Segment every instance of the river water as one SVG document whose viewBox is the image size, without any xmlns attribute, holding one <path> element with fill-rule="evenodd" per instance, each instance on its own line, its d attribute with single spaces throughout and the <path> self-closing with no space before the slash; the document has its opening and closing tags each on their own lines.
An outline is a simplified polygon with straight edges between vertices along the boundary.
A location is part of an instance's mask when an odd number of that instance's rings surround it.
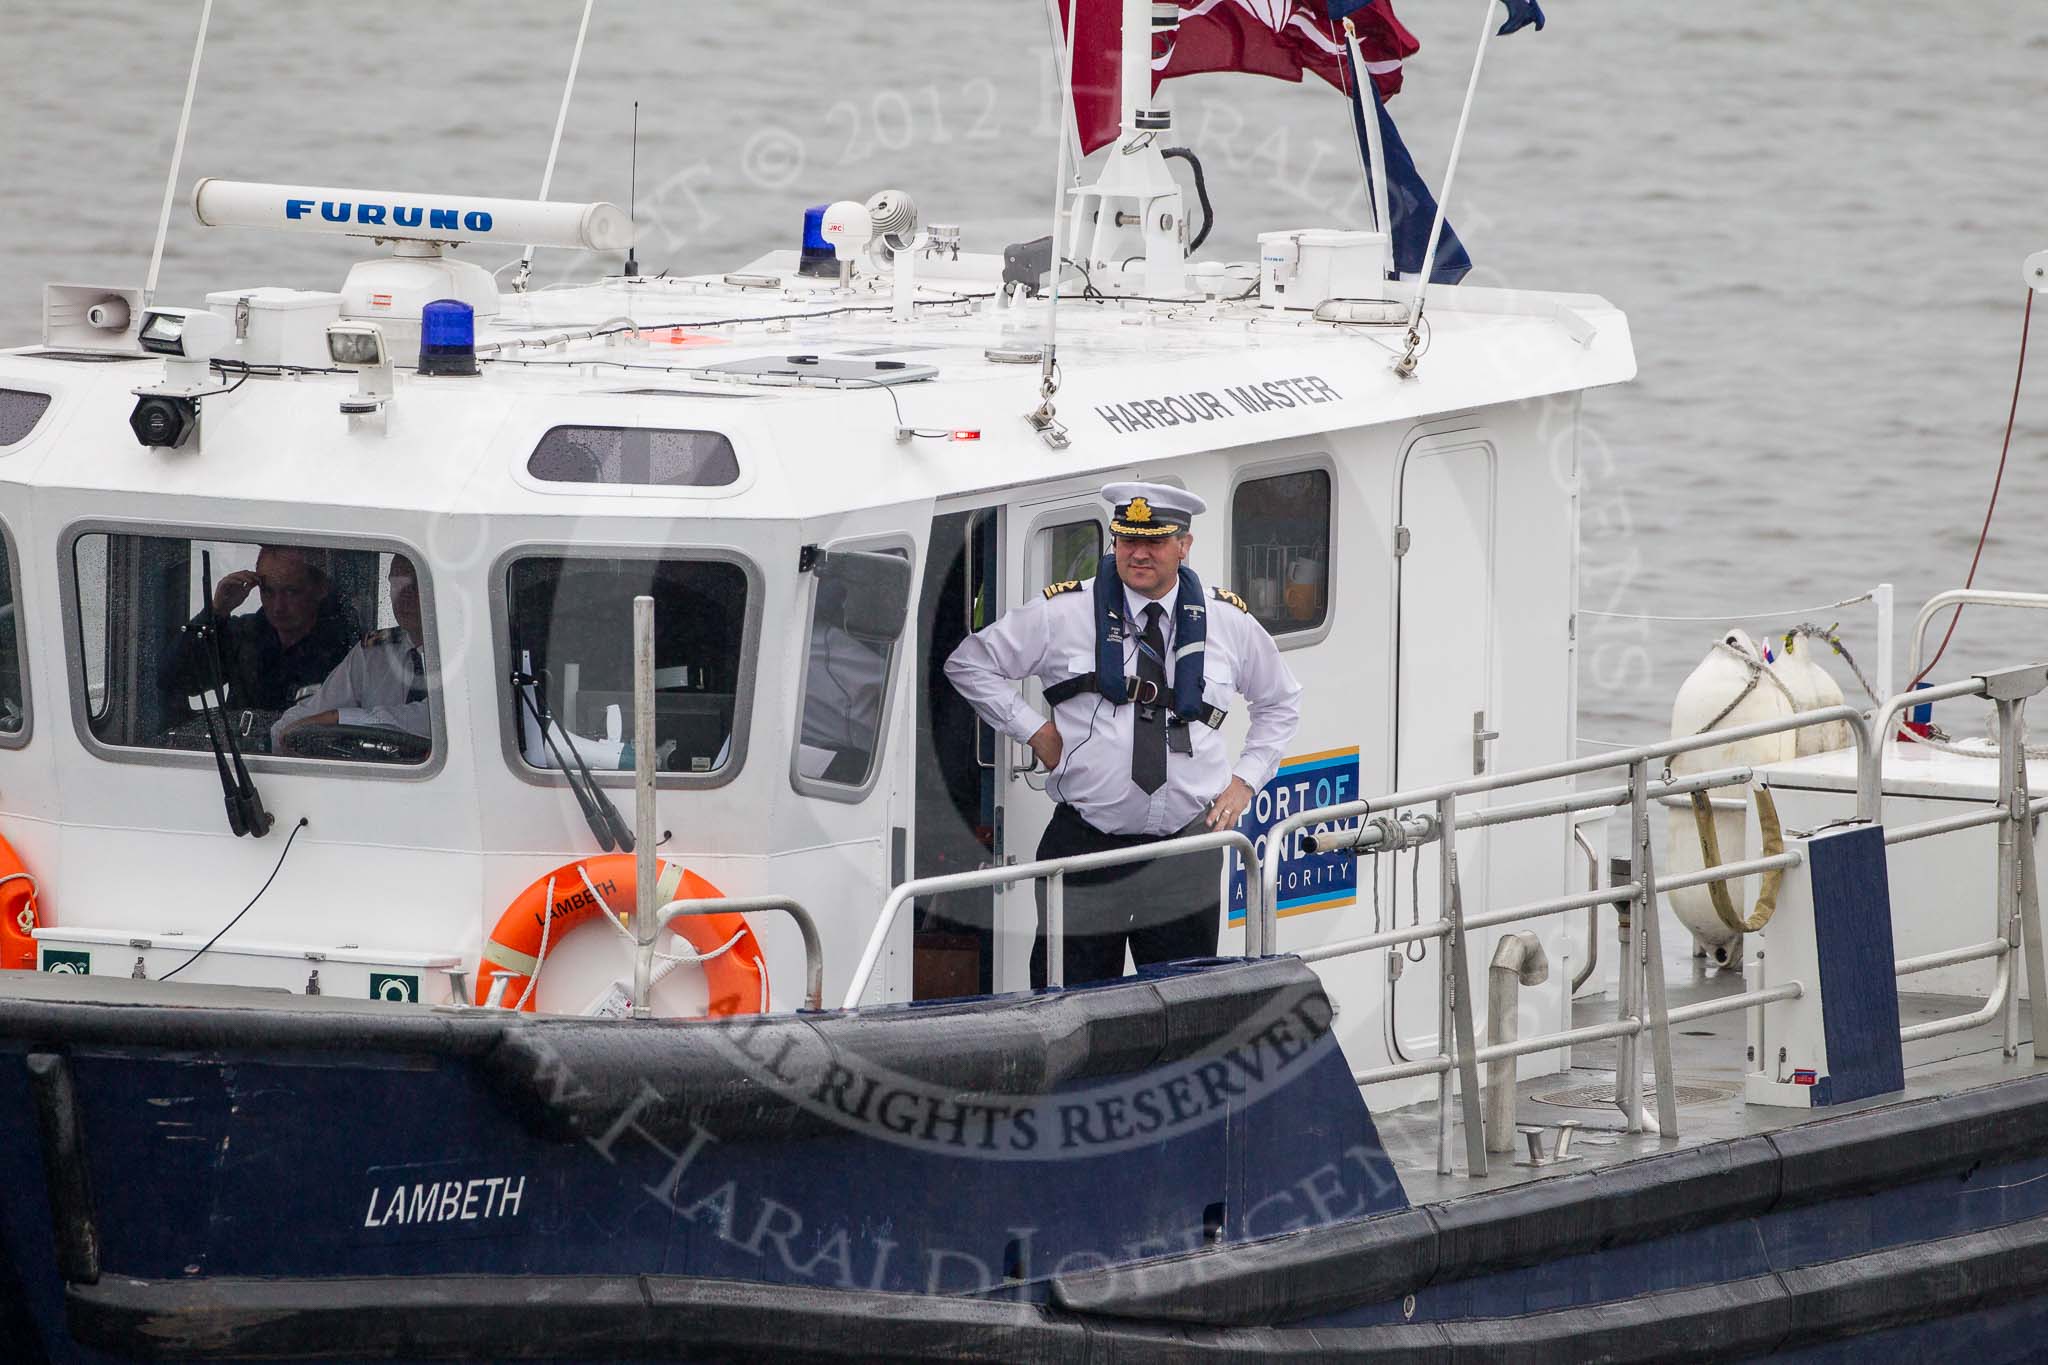
<svg viewBox="0 0 2048 1365">
<path fill-rule="evenodd" d="M 1484 283 L 1600 292 L 1630 313 L 1642 377 L 1586 401 L 1584 606 L 1590 611 L 1706 616 L 1705 623 L 1660 623 L 1589 614 L 1582 623 L 1581 728 L 1606 739 L 1662 735 L 1670 694 L 1730 614 L 1832 602 L 1887 579 L 1898 587 L 1902 634 L 1919 600 L 1963 578 L 1982 517 L 2013 383 L 2025 254 L 2047 247 L 2048 9 L 1990 2 L 1858 7 L 1772 0 L 1727 7 L 1556 0 L 1550 25 L 1492 48 L 1452 210 Z M 630 198 L 632 103 L 639 100 L 638 193 L 645 266 L 688 272 L 732 265 L 792 236 L 799 206 L 901 184 L 980 249 L 1044 232 L 1055 141 L 1044 13 L 1037 0 L 902 6 L 599 0 L 552 190 L 556 199 Z M 219 0 L 180 183 L 204 176 L 530 196 L 537 189 L 581 7 L 572 0 L 313 6 Z M 0 1 L 0 343 L 33 341 L 44 281 L 136 284 L 144 275 L 199 7 L 197 0 Z M 1221 220 L 1205 255 L 1246 259 L 1261 227 L 1355 224 L 1362 209 L 1344 101 L 1321 85 L 1209 76 L 1174 83 L 1180 136 L 1204 157 Z M 194 302 L 208 289 L 274 282 L 337 288 L 345 255 L 330 239 L 198 230 L 182 197 L 164 259 L 161 296 Z M 1392 109 L 1426 174 L 1439 181 L 1476 36 L 1477 5 L 1411 0 L 1401 14 L 1425 45 Z M 1980 586 L 2048 588 L 2048 547 L 2035 529 L 2048 485 L 2048 374 L 2029 385 Z M 1953 666 L 2048 655 L 2048 625 L 1978 612 L 1959 631 Z M 1865 605 L 1825 614 L 1861 661 L 1874 658 L 1875 621 Z M 588 262 L 543 258 L 542 279 L 575 273 Z"/>
</svg>

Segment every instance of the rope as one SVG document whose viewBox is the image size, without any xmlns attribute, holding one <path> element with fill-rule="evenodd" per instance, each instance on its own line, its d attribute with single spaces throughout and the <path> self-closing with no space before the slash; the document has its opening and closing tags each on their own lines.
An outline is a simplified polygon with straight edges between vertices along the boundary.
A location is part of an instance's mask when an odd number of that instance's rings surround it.
<svg viewBox="0 0 2048 1365">
<path fill-rule="evenodd" d="M 1941 752 L 1969 758 L 1997 758 L 2001 749 L 1993 737 L 1987 736 L 1976 742 L 1959 742 L 1935 735 L 1921 735 L 1916 731 L 1906 730 L 1899 737 Z M 2023 752 L 2029 760 L 2048 760 L 2048 746 L 2022 745 Z"/>
<path fill-rule="evenodd" d="M 1694 733 L 1705 734 L 1715 729 L 1755 691 L 1760 681 L 1767 677 L 1796 712 L 1799 708 L 1787 685 L 1755 655 L 1746 652 L 1724 638 L 1716 643 L 1716 648 L 1726 651 L 1743 662 L 1748 671 L 1748 677 L 1744 685 L 1730 702 L 1711 720 Z"/>
<path fill-rule="evenodd" d="M 1839 621 L 1824 629 L 1812 623 L 1802 623 L 1785 632 L 1784 639 L 1788 649 L 1794 639 L 1801 636 L 1826 642 L 1836 654 L 1840 656 L 1873 705 L 1881 705 L 1882 700 L 1876 693 L 1872 685 L 1841 641 L 1837 633 Z"/>
<path fill-rule="evenodd" d="M 1774 914 L 1785 871 L 1780 868 L 1764 872 L 1757 903 L 1749 914 L 1743 914 L 1734 907 L 1725 880 L 1705 883 L 1716 914 L 1725 926 L 1736 933 L 1749 933 L 1764 929 Z M 1710 800 L 1706 792 L 1694 791 L 1690 799 L 1703 855 L 1703 867 L 1709 869 L 1721 866 L 1723 861 Z M 1762 836 L 1763 856 L 1770 857 L 1784 853 L 1782 829 L 1769 789 L 1760 787 L 1754 792 L 1759 825 Z"/>
<path fill-rule="evenodd" d="M 2034 291 L 2028 288 L 2014 388 L 2003 442 L 1992 491 L 1964 587 L 1972 587 L 1987 540 L 2009 454 L 2025 367 Z M 1942 657 L 1953 635 L 1963 607 L 1959 603 L 1952 615 L 1940 646 L 1922 671 L 1907 683 L 1906 690 L 1911 691 L 1931 673 Z"/>
<path fill-rule="evenodd" d="M 18 927 L 25 934 L 29 934 L 35 928 L 39 889 L 35 877 L 25 872 L 17 872 L 0 876 L 0 887 L 14 880 L 26 880 L 29 884 L 29 896 L 17 918 Z"/>
<path fill-rule="evenodd" d="M 553 899 L 554 877 L 551 872 L 544 893 L 543 933 L 536 957 L 536 964 L 519 999 L 512 1007 L 515 1011 L 524 1008 L 527 1001 L 537 987 L 538 980 L 546 960 L 552 924 L 554 903 Z"/>
<path fill-rule="evenodd" d="M 1411 861 L 1411 928 L 1419 926 L 1420 907 L 1419 886 L 1419 871 L 1422 860 L 1422 852 L 1418 849 Z M 1427 957 L 1427 940 L 1418 938 L 1410 941 L 1404 952 L 1410 962 L 1419 963 Z"/>
<path fill-rule="evenodd" d="M 1818 606 L 1779 611 L 1729 612 L 1707 616 L 1690 616 L 1629 613 L 1581 609 L 1579 615 L 1614 619 L 1697 624 L 1719 624 L 1731 621 L 1750 621 L 1818 615 L 1841 608 L 1871 601 L 1875 593 L 1865 592 L 1859 595 Z"/>
<path fill-rule="evenodd" d="M 702 954 L 690 953 L 673 954 L 656 951 L 650 956 L 664 964 L 658 971 L 650 974 L 649 992 L 678 966 L 700 964 L 714 959 L 731 950 L 746 935 L 747 927 L 743 924 L 727 941 L 718 948 Z M 637 954 L 639 943 L 638 937 L 611 908 L 608 903 L 597 891 L 585 867 L 579 863 L 578 870 L 587 889 L 616 932 L 632 946 Z"/>
</svg>

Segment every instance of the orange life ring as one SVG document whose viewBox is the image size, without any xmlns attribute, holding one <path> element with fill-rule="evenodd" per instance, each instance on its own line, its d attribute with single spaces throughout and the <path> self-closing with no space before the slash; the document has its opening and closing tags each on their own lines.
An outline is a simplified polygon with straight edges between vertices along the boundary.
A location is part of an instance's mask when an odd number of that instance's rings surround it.
<svg viewBox="0 0 2048 1365">
<path fill-rule="evenodd" d="M 0 968 L 34 971 L 37 967 L 38 953 L 33 931 L 39 924 L 36 882 L 4 837 L 0 837 Z"/>
<path fill-rule="evenodd" d="M 599 900 L 592 895 L 593 888 L 616 916 L 629 925 L 635 908 L 636 862 L 632 854 L 611 854 L 567 863 L 531 883 L 505 910 L 482 950 L 473 1001 L 484 1005 L 498 976 L 511 978 L 501 1001 L 529 1012 L 537 1008 L 536 994 L 527 985 L 540 966 L 544 936 L 549 947 L 599 913 Z M 764 956 L 744 917 L 737 913 L 676 918 L 669 927 L 701 954 L 717 953 L 704 962 L 711 1017 L 767 1012 L 769 996 Z M 723 896 L 714 885 L 678 864 L 657 860 L 655 901 L 658 906 L 677 899 L 709 899 Z M 553 888 L 552 906 L 547 905 L 550 884 Z"/>
</svg>

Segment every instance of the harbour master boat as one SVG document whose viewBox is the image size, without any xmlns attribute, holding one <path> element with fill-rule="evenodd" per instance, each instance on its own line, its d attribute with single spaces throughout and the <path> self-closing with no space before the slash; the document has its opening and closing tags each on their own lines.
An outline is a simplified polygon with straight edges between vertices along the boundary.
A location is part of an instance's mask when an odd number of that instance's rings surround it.
<svg viewBox="0 0 2048 1365">
<path fill-rule="evenodd" d="M 42 341 L 0 353 L 0 834 L 0 1128 L 20 1165 L 0 1204 L 0 1333 L 10 1360 L 522 1357 L 1644 1359 L 2031 1358 L 2048 1338 L 2048 1025 L 2024 713 L 2048 666 L 2006 659 L 1903 693 L 1881 660 L 1864 710 L 1731 626 L 1680 699 L 1672 740 L 1580 758 L 1575 719 L 1580 395 L 1633 377 L 1628 321 L 1600 297 L 1395 281 L 1385 231 L 1275 230 L 1253 264 L 1195 261 L 1146 64 L 1152 6 L 1125 4 L 1123 132 L 1098 179 L 1067 194 L 1061 245 L 976 243 L 892 191 L 813 212 L 801 244 L 704 277 L 619 275 L 528 293 L 448 254 L 457 242 L 626 252 L 632 224 L 613 206 L 200 179 L 189 198 L 206 231 L 332 232 L 383 243 L 332 291 L 234 282 L 181 309 L 129 289 L 51 285 Z M 1104 481 L 1178 482 L 1214 507 L 1192 561 L 1272 631 L 1306 690 L 1297 746 L 1239 827 L 1149 850 L 1216 860 L 1228 890 L 1223 955 L 1084 986 L 1028 989 L 1037 888 L 1059 933 L 1065 877 L 1108 858 L 1028 861 L 1053 806 L 1026 752 L 978 726 L 940 670 L 963 635 L 1058 581 L 1091 576 L 1106 545 Z M 1910 702 L 1988 742 L 1901 740 Z"/>
</svg>

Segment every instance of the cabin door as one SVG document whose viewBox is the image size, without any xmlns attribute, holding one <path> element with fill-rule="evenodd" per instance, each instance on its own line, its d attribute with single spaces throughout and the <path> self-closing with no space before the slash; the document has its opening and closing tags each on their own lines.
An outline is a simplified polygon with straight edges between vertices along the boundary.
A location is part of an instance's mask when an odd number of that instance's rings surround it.
<svg viewBox="0 0 2048 1365">
<path fill-rule="evenodd" d="M 1006 540 L 1004 573 L 1006 610 L 1034 600 L 1051 584 L 1071 580 L 1092 580 L 1108 543 L 1106 508 L 1092 486 L 1085 491 L 1023 505 L 1010 510 L 1012 532 Z M 1003 740 L 997 796 L 1007 861 L 1031 862 L 1056 804 L 1046 792 L 1046 774 L 1038 769 L 1028 748 Z M 1023 990 L 1029 987 L 1029 960 L 1037 929 L 1036 895 L 1030 884 L 1018 884 L 1003 891 L 997 909 L 996 980 L 997 990 Z M 1049 717 L 1038 681 L 1029 679 L 1022 684 L 1027 700 Z"/>
<path fill-rule="evenodd" d="M 986 507 L 939 512 L 933 520 L 918 602 L 917 711 L 911 875 L 920 879 L 980 870 L 1008 857 L 999 798 L 1006 741 L 983 724 L 947 680 L 943 664 L 966 635 L 992 620 L 1005 600 L 1002 578 L 1005 508 Z M 988 993 L 996 988 L 996 896 L 984 888 L 920 897 L 913 908 L 913 998 L 929 999 Z"/>
<path fill-rule="evenodd" d="M 1462 435 L 1418 438 L 1403 454 L 1397 490 L 1394 762 L 1395 788 L 1402 791 L 1470 778 L 1490 763 L 1495 697 L 1493 682 L 1495 455 L 1491 446 Z M 1413 1057 L 1437 1047 L 1439 944 L 1433 940 L 1409 944 L 1401 975 L 1390 983 L 1387 1007 L 1390 1053 Z M 1417 851 L 1374 859 L 1383 900 L 1401 925 L 1440 916 L 1439 849 L 1431 844 Z M 1486 904 L 1488 831 L 1461 831 L 1457 841 L 1459 882 L 1465 909 L 1471 914 Z M 1488 804 L 1483 795 L 1460 798 L 1458 810 L 1467 814 Z"/>
</svg>

